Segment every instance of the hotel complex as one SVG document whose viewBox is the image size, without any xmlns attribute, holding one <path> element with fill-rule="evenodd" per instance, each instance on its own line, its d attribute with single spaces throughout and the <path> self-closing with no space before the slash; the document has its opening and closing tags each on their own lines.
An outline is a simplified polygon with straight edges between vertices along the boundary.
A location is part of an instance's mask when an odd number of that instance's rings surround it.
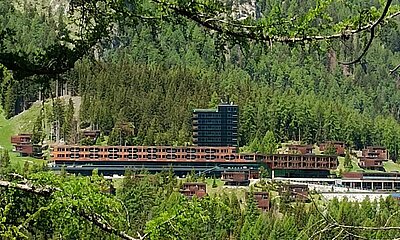
<svg viewBox="0 0 400 240">
<path fill-rule="evenodd" d="M 172 167 L 176 175 L 183 176 L 194 170 L 198 174 L 221 177 L 228 185 L 245 185 L 249 183 L 249 179 L 259 178 L 261 166 L 266 170 L 270 177 L 278 179 L 291 179 L 291 181 L 340 185 L 352 188 L 379 190 L 392 189 L 400 189 L 400 176 L 396 173 L 369 174 L 365 173 L 349 173 L 343 174 L 343 178 L 338 178 L 330 171 L 338 169 L 338 155 L 344 156 L 346 147 L 343 142 L 335 141 L 330 141 L 318 144 L 320 152 L 325 154 L 315 154 L 312 145 L 293 144 L 285 145 L 286 149 L 278 154 L 240 153 L 238 149 L 238 119 L 239 113 L 237 105 L 224 103 L 219 105 L 217 109 L 194 109 L 192 118 L 193 136 L 193 146 L 102 146 L 56 145 L 50 146 L 50 165 L 53 170 L 59 170 L 64 167 L 68 172 L 86 175 L 90 175 L 94 169 L 105 175 L 123 174 L 128 169 L 139 171 L 159 172 Z M 360 167 L 368 169 L 380 170 L 389 157 L 386 149 L 382 147 L 368 147 L 359 152 L 358 158 Z M 33 156 L 35 146 L 31 142 L 31 134 L 20 134 L 11 138 L 15 150 L 23 156 Z M 190 193 L 194 189 L 189 187 L 182 190 Z M 327 153 L 336 153 L 331 156 Z"/>
</svg>

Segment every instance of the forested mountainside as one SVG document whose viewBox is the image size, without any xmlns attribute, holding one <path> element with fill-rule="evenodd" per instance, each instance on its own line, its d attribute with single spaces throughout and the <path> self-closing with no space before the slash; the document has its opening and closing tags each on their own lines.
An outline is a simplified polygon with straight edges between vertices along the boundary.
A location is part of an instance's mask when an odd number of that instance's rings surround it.
<svg viewBox="0 0 400 240">
<path fill-rule="evenodd" d="M 240 145 L 247 145 L 252 142 L 261 140 L 268 130 L 272 130 L 279 141 L 298 140 L 311 143 L 327 140 L 342 140 L 357 148 L 372 144 L 383 145 L 389 148 L 392 157 L 396 158 L 400 147 L 400 78 L 398 74 L 389 72 L 399 61 L 400 42 L 399 27 L 397 20 L 379 31 L 380 38 L 375 39 L 367 54 L 360 63 L 348 66 L 342 65 L 337 62 L 357 57 L 368 37 L 357 37 L 343 43 L 332 42 L 298 45 L 264 44 L 248 42 L 240 45 L 224 41 L 224 36 L 208 32 L 192 22 L 168 23 L 150 27 L 140 22 L 134 27 L 121 25 L 115 30 L 113 40 L 97 47 L 94 54 L 96 61 L 86 59 L 77 63 L 75 69 L 68 73 L 57 77 L 50 86 L 44 86 L 40 77 L 18 80 L 12 79 L 5 71 L 1 87 L 2 104 L 8 115 L 12 116 L 42 96 L 49 97 L 67 93 L 82 96 L 80 126 L 97 128 L 110 135 L 110 144 L 118 144 L 121 140 L 113 141 L 113 133 L 125 131 L 123 142 L 131 144 L 183 144 L 191 141 L 191 109 L 202 107 L 213 107 L 222 99 L 233 101 L 240 106 Z M 2 4 L 2 24 L 15 27 L 15 31 L 22 33 L 16 44 L 7 44 L 6 48 L 26 47 L 35 51 L 35 46 L 48 43 L 62 22 L 62 11 L 39 13 L 28 8 L 16 11 L 7 11 L 6 4 Z M 255 15 L 271 13 L 292 16 L 314 5 L 314 1 L 294 1 L 282 3 L 278 1 L 257 1 Z M 364 7 L 364 2 L 346 0 L 346 4 L 333 3 L 326 10 L 329 15 L 339 19 L 346 15 L 355 13 Z M 47 89 L 40 95 L 40 89 Z"/>
<path fill-rule="evenodd" d="M 18 130 L 21 134 L 31 128 L 34 145 L 45 139 L 70 144 L 113 144 L 180 145 L 191 144 L 191 117 L 193 108 L 215 107 L 221 100 L 236 102 L 240 108 L 239 144 L 254 152 L 272 152 L 278 141 L 299 140 L 305 143 L 314 143 L 326 140 L 342 140 L 355 149 L 369 145 L 382 145 L 388 147 L 391 158 L 398 158 L 400 145 L 400 71 L 395 70 L 400 63 L 400 1 L 320 0 L 281 1 L 277 0 L 227 0 L 221 9 L 215 0 L 126 0 L 122 1 L 110 0 L 5 0 L 0 2 L 0 63 L 0 156 L 0 239 L 210 239 L 288 239 L 400 239 L 399 193 L 384 193 L 380 190 L 399 187 L 398 173 L 390 172 L 399 166 L 389 160 L 391 168 L 385 167 L 386 173 L 367 170 L 362 173 L 350 172 L 348 176 L 363 176 L 359 186 L 376 190 L 359 202 L 351 202 L 362 197 L 355 184 L 345 188 L 339 187 L 344 181 L 340 178 L 328 178 L 336 184 L 321 186 L 325 194 L 335 194 L 342 190 L 345 198 L 330 200 L 302 183 L 299 191 L 272 177 L 265 162 L 253 160 L 250 168 L 232 161 L 234 167 L 223 167 L 229 171 L 241 171 L 248 178 L 256 161 L 261 179 L 249 181 L 249 187 L 224 187 L 224 179 L 206 178 L 205 171 L 196 173 L 194 169 L 185 176 L 175 177 L 173 165 L 155 174 L 127 167 L 124 178 L 114 175 L 112 180 L 104 178 L 95 168 L 90 176 L 69 174 L 67 170 L 101 166 L 74 164 L 48 171 L 54 162 L 18 156 L 11 151 L 10 137 Z M 338 158 L 338 174 L 359 169 L 347 150 L 346 156 Z M 78 139 L 78 131 L 98 128 L 103 135 L 96 139 Z M 358 63 L 347 65 L 339 63 L 357 58 L 375 33 L 372 45 Z M 307 36 L 326 36 L 334 33 L 340 39 L 309 42 Z M 98 163 L 106 168 L 119 162 L 109 158 Z M 282 36 L 291 39 L 298 38 L 297 43 L 272 41 Z M 224 20 L 231 13 L 225 9 L 238 9 L 234 19 Z M 316 160 L 312 175 L 320 177 L 321 172 Z M 244 28 L 244 38 L 229 36 L 227 29 L 237 35 Z M 256 41 L 260 35 L 271 41 Z M 347 34 L 347 26 L 358 34 Z M 254 33 L 252 40 L 246 39 L 247 33 Z M 252 32 L 253 28 L 262 30 L 261 34 Z M 375 179 L 383 182 L 380 189 Z M 333 155 L 321 157 L 334 160 Z M 388 17 L 396 11 L 397 17 Z M 66 156 L 72 159 L 72 150 Z M 207 19 L 202 14 L 215 17 Z"/>
</svg>

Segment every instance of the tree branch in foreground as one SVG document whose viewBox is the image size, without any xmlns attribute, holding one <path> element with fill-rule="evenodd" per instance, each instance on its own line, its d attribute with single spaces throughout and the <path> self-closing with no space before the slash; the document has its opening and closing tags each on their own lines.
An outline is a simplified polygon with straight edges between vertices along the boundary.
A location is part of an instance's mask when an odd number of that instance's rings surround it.
<svg viewBox="0 0 400 240">
<path fill-rule="evenodd" d="M 99 215 L 94 213 L 88 214 L 83 210 L 79 211 L 75 208 L 73 209 L 78 215 L 82 217 L 87 221 L 92 223 L 97 226 L 104 231 L 109 233 L 114 234 L 126 240 L 142 240 L 148 235 L 141 236 L 138 238 L 134 238 L 130 236 L 123 231 L 116 229 L 109 224 Z M 0 180 L 0 187 L 7 188 L 18 189 L 30 193 L 46 197 L 50 197 L 54 191 L 62 191 L 61 189 L 48 186 L 44 187 L 36 187 L 31 185 L 25 184 L 19 184 L 7 181 Z"/>
<path fill-rule="evenodd" d="M 335 219 L 327 212 L 328 216 L 326 216 L 322 213 L 314 199 L 311 195 L 305 195 L 300 193 L 296 193 L 299 195 L 305 197 L 310 200 L 316 209 L 318 213 L 322 216 L 322 220 L 327 224 L 324 229 L 320 230 L 312 235 L 314 236 L 323 232 L 330 231 L 336 229 L 341 229 L 340 232 L 335 238 L 338 238 L 344 231 L 347 235 L 360 239 L 369 239 L 367 238 L 348 231 L 350 230 L 356 230 L 377 231 L 400 230 L 400 226 L 387 226 L 389 219 L 394 215 L 399 213 L 397 212 L 393 213 L 389 218 L 384 226 L 365 226 L 345 225 L 340 223 Z M 394 240 L 400 240 L 400 239 L 395 238 L 397 239 L 391 239 Z"/>
<path fill-rule="evenodd" d="M 20 184 L 7 181 L 0 180 L 0 187 L 16 189 L 31 193 L 42 196 L 47 197 L 49 197 L 52 193 L 56 191 L 60 191 L 60 189 L 47 186 L 45 187 L 37 187 L 26 184 Z"/>
<path fill-rule="evenodd" d="M 90 222 L 91 222 L 100 228 L 104 231 L 115 235 L 127 240 L 140 240 L 144 239 L 147 235 L 142 236 L 138 239 L 130 236 L 124 232 L 114 228 L 105 220 L 99 215 L 95 213 L 87 214 L 84 210 L 78 211 L 75 207 L 74 211 L 78 213 L 79 216 Z"/>
<path fill-rule="evenodd" d="M 357 27 L 357 29 L 349 29 L 339 33 L 327 35 L 308 35 L 297 37 L 270 35 L 263 33 L 264 26 L 249 25 L 245 25 L 240 21 L 235 20 L 231 21 L 227 21 L 224 19 L 220 19 L 200 12 L 196 12 L 194 7 L 190 8 L 186 8 L 178 5 L 161 0 L 154 0 L 152 1 L 159 5 L 163 5 L 173 11 L 177 14 L 195 22 L 204 27 L 217 32 L 226 34 L 235 37 L 244 38 L 257 41 L 276 42 L 286 43 L 286 44 L 311 41 L 320 41 L 346 38 L 364 31 L 370 31 L 375 28 L 385 20 L 391 19 L 399 15 L 400 15 L 400 12 L 396 12 L 386 17 L 387 14 L 392 3 L 392 0 L 388 0 L 382 13 L 378 20 L 372 23 Z M 227 26 L 231 26 L 233 28 L 228 28 Z"/>
<path fill-rule="evenodd" d="M 392 2 L 392 0 L 387 0 L 385 7 L 381 15 L 378 20 L 377 20 L 369 27 L 370 37 L 370 38 L 366 46 L 361 54 L 355 59 L 349 62 L 341 62 L 339 61 L 340 64 L 345 65 L 351 65 L 356 63 L 360 61 L 364 56 L 370 47 L 375 36 L 375 29 L 385 18 L 385 17 L 389 10 L 389 8 Z"/>
<path fill-rule="evenodd" d="M 398 65 L 394 68 L 389 71 L 391 73 L 389 74 L 393 74 L 400 68 L 400 64 Z"/>
</svg>

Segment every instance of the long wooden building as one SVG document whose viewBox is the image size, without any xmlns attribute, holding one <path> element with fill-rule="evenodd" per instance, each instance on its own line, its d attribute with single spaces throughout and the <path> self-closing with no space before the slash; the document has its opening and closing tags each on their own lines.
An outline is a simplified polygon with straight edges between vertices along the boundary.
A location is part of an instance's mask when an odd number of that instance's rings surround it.
<svg viewBox="0 0 400 240">
<path fill-rule="evenodd" d="M 95 168 L 104 174 L 122 174 L 127 168 L 140 169 L 145 169 L 151 172 L 156 171 L 160 171 L 165 168 L 172 166 L 177 174 L 183 175 L 192 170 L 209 174 L 218 175 L 227 170 L 231 171 L 245 169 L 258 169 L 261 165 L 271 170 L 283 170 L 287 171 L 294 170 L 301 175 L 302 171 L 309 173 L 303 176 L 313 176 L 313 174 L 318 172 L 318 176 L 329 175 L 329 171 L 337 168 L 338 163 L 337 156 L 319 155 L 308 154 L 304 155 L 300 154 L 276 154 L 268 155 L 258 154 L 238 153 L 236 147 L 184 147 L 162 146 L 87 146 L 65 145 L 56 145 L 51 147 L 51 155 L 52 167 L 57 170 L 64 166 L 70 172 L 78 172 L 84 174 L 90 173 Z"/>
</svg>

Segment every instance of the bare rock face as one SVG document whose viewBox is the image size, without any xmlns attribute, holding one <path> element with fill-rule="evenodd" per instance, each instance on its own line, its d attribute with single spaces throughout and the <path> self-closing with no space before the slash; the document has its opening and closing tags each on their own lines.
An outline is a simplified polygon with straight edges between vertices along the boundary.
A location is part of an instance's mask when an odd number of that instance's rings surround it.
<svg viewBox="0 0 400 240">
<path fill-rule="evenodd" d="M 63 11 L 65 15 L 68 12 L 69 2 L 68 0 L 41 0 L 37 1 L 33 0 L 24 1 L 20 0 L 14 0 L 13 2 L 15 7 L 18 9 L 24 9 L 24 6 L 28 4 L 29 6 L 34 8 L 39 11 L 41 11 L 44 13 L 53 13 L 51 14 L 59 13 L 59 11 Z"/>
<path fill-rule="evenodd" d="M 239 20 L 243 20 L 250 17 L 254 19 L 258 18 L 259 14 L 257 9 L 257 5 L 256 0 L 233 0 L 232 3 L 232 17 L 235 19 Z"/>
</svg>

